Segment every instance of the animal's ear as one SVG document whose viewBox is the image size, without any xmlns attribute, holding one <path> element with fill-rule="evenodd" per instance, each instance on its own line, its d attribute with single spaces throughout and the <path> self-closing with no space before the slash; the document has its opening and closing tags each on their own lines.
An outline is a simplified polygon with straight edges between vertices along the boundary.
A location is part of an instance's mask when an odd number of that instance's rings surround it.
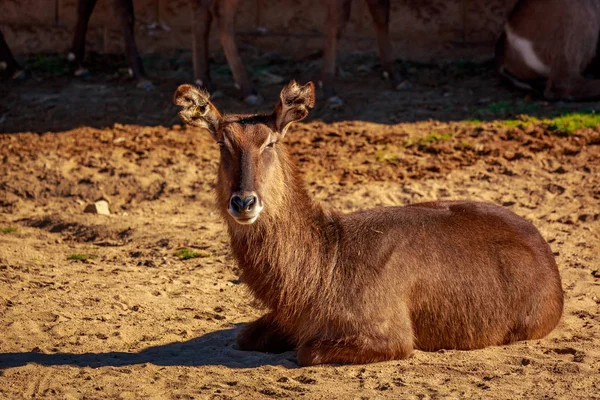
<svg viewBox="0 0 600 400">
<path fill-rule="evenodd" d="M 188 84 L 183 84 L 178 87 L 174 95 L 174 103 L 183 108 L 178 114 L 183 121 L 189 125 L 208 129 L 212 137 L 216 140 L 216 136 L 222 116 L 215 106 L 209 101 L 209 94 L 204 90 Z"/>
<path fill-rule="evenodd" d="M 310 108 L 314 107 L 315 97 L 314 83 L 310 82 L 303 86 L 298 84 L 296 81 L 290 81 L 282 90 L 280 96 L 280 100 L 275 109 L 274 113 L 276 130 L 283 136 L 286 132 L 291 123 L 301 120 L 307 116 Z"/>
</svg>

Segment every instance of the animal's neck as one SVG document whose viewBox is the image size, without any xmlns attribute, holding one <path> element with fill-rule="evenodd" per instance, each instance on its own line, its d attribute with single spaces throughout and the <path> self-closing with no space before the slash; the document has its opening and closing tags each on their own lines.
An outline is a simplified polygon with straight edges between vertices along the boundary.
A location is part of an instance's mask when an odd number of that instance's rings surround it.
<svg viewBox="0 0 600 400">
<path fill-rule="evenodd" d="M 242 278 L 257 298 L 270 308 L 282 313 L 291 314 L 303 311 L 303 306 L 325 291 L 331 280 L 338 243 L 338 220 L 336 216 L 324 210 L 310 198 L 294 166 L 290 163 L 285 163 L 283 174 L 286 184 L 286 193 L 279 209 L 270 215 L 268 203 L 256 223 L 249 225 L 239 225 L 230 218 L 227 218 L 233 251 L 242 271 Z"/>
</svg>

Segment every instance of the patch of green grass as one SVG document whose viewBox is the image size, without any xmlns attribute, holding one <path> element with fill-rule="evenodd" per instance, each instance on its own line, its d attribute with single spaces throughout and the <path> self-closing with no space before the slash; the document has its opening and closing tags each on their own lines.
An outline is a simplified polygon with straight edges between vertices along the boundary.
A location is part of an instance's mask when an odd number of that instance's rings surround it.
<svg viewBox="0 0 600 400">
<path fill-rule="evenodd" d="M 72 254 L 67 257 L 67 260 L 74 261 L 87 261 L 91 259 L 93 259 L 97 256 L 91 254 L 87 254 L 75 253 L 77 254 Z"/>
<path fill-rule="evenodd" d="M 509 119 L 507 120 L 501 120 L 497 121 L 497 124 L 501 126 L 508 127 L 516 127 L 521 126 L 523 125 L 523 121 L 513 119 Z"/>
<path fill-rule="evenodd" d="M 445 66 L 449 72 L 452 72 L 460 74 L 470 74 L 474 72 L 478 71 L 482 68 L 482 64 L 474 62 L 469 60 L 459 59 L 459 60 L 449 63 Z"/>
<path fill-rule="evenodd" d="M 472 147 L 472 144 L 470 142 L 466 141 L 461 141 L 461 145 L 465 148 L 467 148 L 467 149 Z"/>
<path fill-rule="evenodd" d="M 448 140 L 452 138 L 453 136 L 452 134 L 448 133 L 440 133 L 436 131 L 431 131 L 429 134 L 424 137 L 419 139 L 419 144 L 428 144 L 444 140 Z"/>
<path fill-rule="evenodd" d="M 30 57 L 27 62 L 29 66 L 32 70 L 35 70 L 50 74 L 60 74 L 68 72 L 68 65 L 66 60 L 63 56 L 55 54 L 38 54 Z"/>
<path fill-rule="evenodd" d="M 198 252 L 185 248 L 181 248 L 176 251 L 175 255 L 181 260 L 185 260 L 195 258 L 205 258 L 210 256 L 208 253 L 204 252 Z"/>
<path fill-rule="evenodd" d="M 516 119 L 512 119 L 502 120 L 496 121 L 497 124 L 504 127 L 524 127 L 541 122 L 538 118 L 527 115 L 519 115 Z"/>
<path fill-rule="evenodd" d="M 570 134 L 582 128 L 590 128 L 594 129 L 600 126 L 600 115 L 593 112 L 578 112 L 565 114 L 547 121 L 548 127 L 549 129 Z"/>
<path fill-rule="evenodd" d="M 512 116 L 534 114 L 538 111 L 539 105 L 535 103 L 524 101 L 509 102 L 503 101 L 490 103 L 486 106 L 475 111 L 475 115 L 483 118 L 487 117 L 487 118 L 491 117 L 506 118 Z"/>
<path fill-rule="evenodd" d="M 0 227 L 0 233 L 8 234 L 9 233 L 13 233 L 17 231 L 17 228 L 13 227 Z"/>
<path fill-rule="evenodd" d="M 570 134 L 582 128 L 587 128 L 596 129 L 600 127 L 600 115 L 594 111 L 579 111 L 565 114 L 555 117 L 542 119 L 526 114 L 520 114 L 515 117 L 517 118 L 501 119 L 494 121 L 495 124 L 504 127 L 512 128 L 517 127 L 525 127 L 536 124 L 544 124 L 550 130 Z M 495 112 L 505 112 L 509 108 L 504 108 L 507 103 L 496 103 L 496 108 L 489 108 L 487 110 L 495 109 Z M 464 123 L 471 125 L 477 125 L 481 121 L 475 120 L 468 120 Z"/>
<path fill-rule="evenodd" d="M 506 102 L 493 102 L 486 106 L 477 110 L 475 114 L 482 115 L 495 115 L 504 114 L 511 108 L 510 103 Z"/>
<path fill-rule="evenodd" d="M 464 123 L 475 126 L 481 125 L 482 121 L 477 119 L 472 119 L 474 120 L 465 120 Z"/>
<path fill-rule="evenodd" d="M 399 157 L 396 154 L 390 153 L 385 150 L 380 150 L 375 153 L 375 157 L 378 162 L 395 162 L 399 161 Z"/>
<path fill-rule="evenodd" d="M 431 144 L 439 141 L 452 139 L 453 135 L 450 133 L 442 133 L 435 131 L 431 131 L 426 135 L 422 137 L 411 137 L 403 142 L 403 147 L 409 147 L 415 145 L 422 145 Z"/>
</svg>

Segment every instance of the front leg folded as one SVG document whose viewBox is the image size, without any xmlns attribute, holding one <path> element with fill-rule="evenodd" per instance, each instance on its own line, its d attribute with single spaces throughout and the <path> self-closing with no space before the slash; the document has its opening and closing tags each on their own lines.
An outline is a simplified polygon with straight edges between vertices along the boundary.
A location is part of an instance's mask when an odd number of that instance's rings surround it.
<svg viewBox="0 0 600 400">
<path fill-rule="evenodd" d="M 272 312 L 253 322 L 249 323 L 240 330 L 237 337 L 237 344 L 240 349 L 246 351 L 256 351 L 274 353 L 280 353 L 294 349 L 295 345 L 291 339 L 281 329 L 274 320 Z"/>
<path fill-rule="evenodd" d="M 413 344 L 411 340 L 407 340 L 403 343 L 391 343 L 389 339 L 385 338 L 376 338 L 359 335 L 345 337 L 340 339 L 316 338 L 308 341 L 299 346 L 298 351 L 298 364 L 303 367 L 321 364 L 365 364 L 390 360 L 407 358 L 413 352 Z"/>
</svg>

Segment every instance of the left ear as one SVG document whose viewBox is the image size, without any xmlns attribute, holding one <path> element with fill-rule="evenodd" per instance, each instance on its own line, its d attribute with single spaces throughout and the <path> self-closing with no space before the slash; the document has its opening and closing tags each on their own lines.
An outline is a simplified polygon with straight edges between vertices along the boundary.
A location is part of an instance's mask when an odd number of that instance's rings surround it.
<svg viewBox="0 0 600 400">
<path fill-rule="evenodd" d="M 303 86 L 299 85 L 296 81 L 292 81 L 282 89 L 279 102 L 276 106 L 274 113 L 275 121 L 275 128 L 281 136 L 284 136 L 289 126 L 294 122 L 304 119 L 309 114 L 309 108 L 314 107 L 315 93 L 314 84 L 310 82 Z"/>
</svg>

